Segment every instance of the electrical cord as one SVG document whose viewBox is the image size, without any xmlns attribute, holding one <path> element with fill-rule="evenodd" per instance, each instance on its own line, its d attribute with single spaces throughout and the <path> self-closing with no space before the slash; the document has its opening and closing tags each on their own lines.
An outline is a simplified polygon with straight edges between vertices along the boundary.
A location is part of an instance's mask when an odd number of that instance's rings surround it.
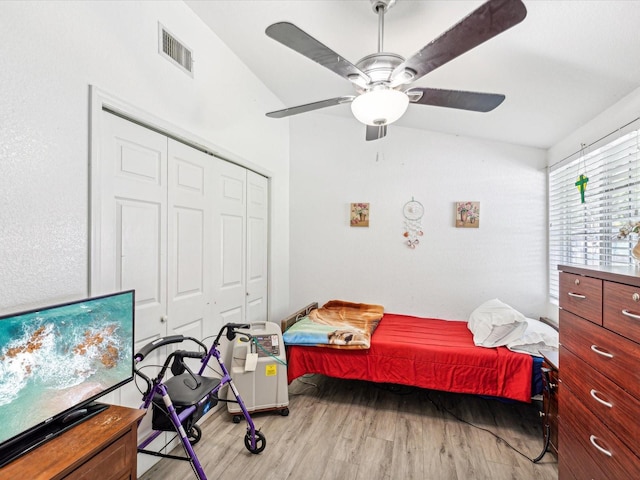
<svg viewBox="0 0 640 480">
<path fill-rule="evenodd" d="M 545 431 L 545 441 L 543 449 L 539 456 L 532 460 L 533 463 L 538 463 L 544 456 L 548 450 L 549 445 L 550 441 L 550 426 L 548 422 L 544 425 Z"/>
<path fill-rule="evenodd" d="M 444 411 L 459 421 L 477 429 L 487 432 L 503 443 L 515 452 L 533 463 L 537 463 L 544 455 L 547 450 L 548 442 L 546 439 L 543 452 L 537 457 L 533 459 L 512 445 L 504 438 L 489 429 L 479 426 L 462 418 L 446 407 L 432 399 L 427 391 L 426 397 L 436 408 Z M 549 438 L 547 434 L 547 439 Z"/>
<path fill-rule="evenodd" d="M 489 429 L 476 425 L 462 418 L 439 402 L 435 401 L 431 396 L 429 391 L 425 391 L 425 396 L 427 400 L 439 410 L 444 411 L 459 421 L 477 429 L 487 432 L 506 445 L 506 446 L 533 463 L 537 463 L 541 460 L 548 450 L 550 435 L 550 426 L 547 420 L 544 426 L 546 431 L 544 446 L 542 452 L 535 458 L 531 458 L 521 451 L 512 445 L 504 438 Z M 397 395 L 407 395 L 422 389 L 418 389 L 414 387 L 388 384 L 375 384 L 377 388 L 388 391 Z M 544 388 L 548 390 L 549 380 L 543 376 Z M 543 413 L 548 420 L 548 410 L 549 406 L 547 404 L 547 411 Z M 549 372 L 543 372 L 548 375 Z"/>
<path fill-rule="evenodd" d="M 307 392 L 308 390 L 313 389 L 318 389 L 318 385 L 315 383 L 303 380 L 305 379 L 314 377 L 317 374 L 304 374 L 303 376 L 296 379 L 294 381 L 298 383 L 301 383 L 308 386 L 301 391 L 296 393 L 289 393 L 289 396 L 298 396 L 303 394 Z"/>
</svg>

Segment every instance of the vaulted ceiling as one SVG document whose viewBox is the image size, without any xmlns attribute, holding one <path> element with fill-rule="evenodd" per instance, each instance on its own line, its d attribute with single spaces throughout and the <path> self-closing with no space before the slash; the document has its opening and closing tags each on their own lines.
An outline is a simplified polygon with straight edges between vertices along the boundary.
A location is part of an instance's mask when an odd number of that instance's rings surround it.
<svg viewBox="0 0 640 480">
<path fill-rule="evenodd" d="M 640 1 L 588 0 L 523 0 L 528 12 L 524 21 L 429 73 L 416 82 L 416 86 L 506 94 L 506 101 L 492 112 L 481 113 L 412 104 L 396 125 L 544 148 L 550 147 L 640 86 Z M 264 29 L 275 22 L 289 21 L 354 64 L 378 49 L 378 19 L 369 0 L 272 0 L 185 0 L 187 4 L 283 103 L 271 105 L 270 111 L 356 93 L 350 82 L 267 36 Z M 481 5 L 482 1 L 440 1 L 398 0 L 384 17 L 384 50 L 408 58 Z M 354 118 L 348 105 L 336 105 L 317 112 Z"/>
</svg>

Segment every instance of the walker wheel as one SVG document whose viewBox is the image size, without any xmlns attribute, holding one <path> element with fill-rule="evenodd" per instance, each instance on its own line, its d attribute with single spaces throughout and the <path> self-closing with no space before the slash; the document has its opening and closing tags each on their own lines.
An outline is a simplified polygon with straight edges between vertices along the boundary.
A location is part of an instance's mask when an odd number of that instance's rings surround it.
<svg viewBox="0 0 640 480">
<path fill-rule="evenodd" d="M 243 417 L 242 415 L 234 415 L 232 419 L 233 423 L 237 423 L 236 424 L 240 423 Z"/>
<path fill-rule="evenodd" d="M 255 449 L 252 449 L 251 444 L 251 435 L 248 431 L 244 440 L 245 446 L 251 453 L 255 454 L 259 454 L 265 449 L 266 445 L 266 439 L 264 435 L 259 431 L 255 431 Z"/>
<path fill-rule="evenodd" d="M 188 429 L 187 436 L 192 446 L 198 443 L 202 437 L 202 432 L 199 426 L 193 424 L 189 430 Z"/>
<path fill-rule="evenodd" d="M 281 417 L 282 416 L 287 416 L 289 415 L 289 411 L 288 407 L 286 407 L 280 410 Z"/>
</svg>

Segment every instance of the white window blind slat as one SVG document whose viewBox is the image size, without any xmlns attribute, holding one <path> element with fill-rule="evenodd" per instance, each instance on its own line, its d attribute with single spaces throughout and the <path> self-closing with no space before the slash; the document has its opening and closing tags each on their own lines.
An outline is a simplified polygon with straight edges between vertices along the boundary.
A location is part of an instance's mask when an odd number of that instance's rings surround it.
<svg viewBox="0 0 640 480">
<path fill-rule="evenodd" d="M 640 136 L 637 130 L 628 133 L 595 150 L 549 170 L 548 179 L 548 217 L 549 221 L 548 258 L 550 298 L 557 303 L 558 297 L 558 264 L 598 265 L 630 265 L 634 262 L 629 252 L 637 239 L 617 239 L 619 228 L 626 222 L 640 220 Z M 580 201 L 580 193 L 575 184 L 580 174 L 585 174 L 588 178 L 584 205 Z"/>
</svg>

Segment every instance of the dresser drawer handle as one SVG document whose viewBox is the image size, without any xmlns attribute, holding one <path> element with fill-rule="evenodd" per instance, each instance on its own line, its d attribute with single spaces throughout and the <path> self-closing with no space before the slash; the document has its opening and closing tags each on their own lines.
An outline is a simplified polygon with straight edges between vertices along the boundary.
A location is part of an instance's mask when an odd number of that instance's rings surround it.
<svg viewBox="0 0 640 480">
<path fill-rule="evenodd" d="M 613 354 L 599 350 L 597 346 L 595 345 L 593 345 L 590 347 L 592 351 L 598 354 L 608 358 L 613 358 L 614 356 Z"/>
<path fill-rule="evenodd" d="M 622 314 L 631 318 L 635 319 L 640 320 L 640 315 L 634 314 L 625 309 L 623 309 L 622 312 Z"/>
<path fill-rule="evenodd" d="M 613 404 L 602 399 L 598 397 L 597 393 L 598 393 L 595 389 L 591 389 L 590 393 L 592 397 L 593 398 L 598 402 L 608 407 L 608 408 L 612 408 L 613 406 Z"/>
<path fill-rule="evenodd" d="M 593 435 L 590 436 L 590 441 L 593 446 L 601 452 L 606 455 L 610 457 L 612 456 L 612 453 L 604 448 L 597 444 L 596 439 L 597 441 L 597 437 Z"/>
<path fill-rule="evenodd" d="M 567 292 L 568 295 L 575 298 L 582 299 L 586 299 L 586 296 L 581 294 L 577 294 L 572 292 Z"/>
</svg>

